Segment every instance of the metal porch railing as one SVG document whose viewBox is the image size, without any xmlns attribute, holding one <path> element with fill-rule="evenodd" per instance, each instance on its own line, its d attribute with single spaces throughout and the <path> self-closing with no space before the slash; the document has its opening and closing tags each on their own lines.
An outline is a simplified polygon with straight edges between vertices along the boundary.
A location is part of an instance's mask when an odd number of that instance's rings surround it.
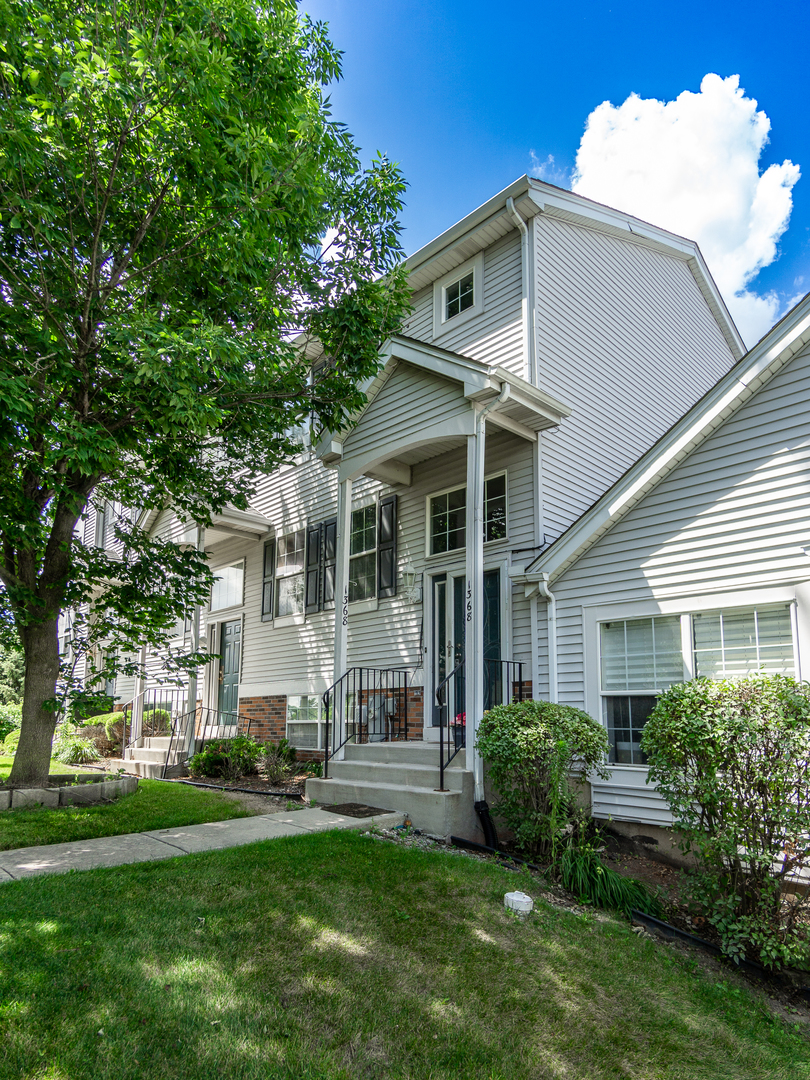
<svg viewBox="0 0 810 1080">
<path fill-rule="evenodd" d="M 445 791 L 444 774 L 446 769 L 466 743 L 466 698 L 465 661 L 462 660 L 440 683 L 436 691 L 439 719 L 440 778 L 439 791 Z M 523 662 L 495 659 L 484 659 L 484 712 L 496 705 L 524 700 Z"/>
<path fill-rule="evenodd" d="M 220 740 L 233 738 L 239 735 L 249 735 L 252 718 L 243 714 L 204 707 L 199 707 L 178 717 L 172 726 L 163 774 L 165 779 L 169 769 L 188 760 L 195 754 L 201 752 L 208 743 Z"/>
<path fill-rule="evenodd" d="M 353 667 L 324 692 L 323 697 L 325 725 L 324 778 L 328 778 L 328 762 L 348 742 L 360 743 L 408 740 L 408 670 Z"/>
</svg>

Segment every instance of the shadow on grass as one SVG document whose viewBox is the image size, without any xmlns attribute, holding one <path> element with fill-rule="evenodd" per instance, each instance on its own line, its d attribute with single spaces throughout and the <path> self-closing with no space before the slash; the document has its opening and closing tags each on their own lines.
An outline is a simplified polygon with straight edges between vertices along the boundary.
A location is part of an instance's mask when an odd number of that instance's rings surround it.
<svg viewBox="0 0 810 1080">
<path fill-rule="evenodd" d="M 810 1076 L 809 1044 L 768 1015 L 744 989 L 688 972 L 679 956 L 634 937 L 623 923 L 538 909 L 526 922 L 504 912 L 502 894 L 515 886 L 515 874 L 471 860 L 398 848 L 353 834 L 333 833 L 274 841 L 156 864 L 25 881 L 1 887 L 0 947 L 2 970 L 0 1065 L 2 1076 L 64 1080 L 142 1077 L 223 1077 L 319 1080 L 362 1077 L 567 1078 L 798 1078 Z"/>
</svg>

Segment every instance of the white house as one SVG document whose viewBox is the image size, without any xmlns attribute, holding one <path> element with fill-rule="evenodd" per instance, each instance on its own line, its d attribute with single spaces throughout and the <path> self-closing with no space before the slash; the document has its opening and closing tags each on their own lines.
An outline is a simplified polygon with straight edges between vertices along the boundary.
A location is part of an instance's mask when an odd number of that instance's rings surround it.
<svg viewBox="0 0 810 1080">
<path fill-rule="evenodd" d="M 611 819 L 620 832 L 651 834 L 664 844 L 670 815 L 664 800 L 649 786 L 639 738 L 658 691 L 695 676 L 732 677 L 760 671 L 810 676 L 810 299 L 808 295 L 743 358 L 530 567 L 521 580 L 528 595 L 537 589 L 544 605 L 537 641 L 540 695 L 582 708 L 605 723 L 611 743 L 610 780 L 592 779 L 592 806 L 595 817 Z"/>
<path fill-rule="evenodd" d="M 527 567 L 558 538 L 740 358 L 744 348 L 695 244 L 581 197 L 524 176 L 407 259 L 414 313 L 382 350 L 380 373 L 367 388 L 368 403 L 345 431 L 326 433 L 293 463 L 262 479 L 249 512 L 227 511 L 199 538 L 167 510 L 154 515 L 151 528 L 203 545 L 220 577 L 200 624 L 201 635 L 219 659 L 210 664 L 198 691 L 205 716 L 250 716 L 252 733 L 270 739 L 285 735 L 306 752 L 332 750 L 328 780 L 310 782 L 312 797 L 405 809 L 427 828 L 476 834 L 472 802 L 483 797 L 481 765 L 472 751 L 474 729 L 485 706 L 518 693 L 548 695 L 547 661 L 539 643 L 545 632 L 539 584 L 524 577 Z M 446 764 L 466 730 L 466 745 L 440 775 L 440 740 Z M 443 713 L 437 706 L 436 689 L 448 677 Z M 129 754 L 137 761 L 143 752 L 138 732 Z"/>
</svg>

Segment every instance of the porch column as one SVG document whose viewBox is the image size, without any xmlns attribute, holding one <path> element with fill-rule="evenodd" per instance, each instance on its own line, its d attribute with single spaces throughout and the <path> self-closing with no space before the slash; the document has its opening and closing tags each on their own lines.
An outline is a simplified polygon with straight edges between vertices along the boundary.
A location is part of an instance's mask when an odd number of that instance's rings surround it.
<svg viewBox="0 0 810 1080">
<path fill-rule="evenodd" d="M 475 802 L 484 800 L 483 765 L 479 753 L 474 747 L 479 721 L 483 712 L 484 697 L 483 632 L 483 576 L 485 419 L 481 409 L 476 412 L 475 433 L 467 437 L 466 534 L 466 575 L 465 694 L 466 728 L 466 765 L 474 773 Z"/>
<path fill-rule="evenodd" d="M 335 627 L 333 681 L 337 681 L 347 670 L 347 647 L 350 543 L 351 523 L 352 479 L 348 478 L 339 483 L 338 496 L 335 578 Z"/>
<path fill-rule="evenodd" d="M 198 675 L 196 667 L 189 675 L 188 690 L 186 710 L 187 714 L 196 713 Z M 199 652 L 199 634 L 200 606 L 195 604 L 192 614 L 191 646 L 194 653 Z M 203 550 L 202 531 L 198 526 L 196 530 L 195 547 L 197 551 Z"/>
</svg>

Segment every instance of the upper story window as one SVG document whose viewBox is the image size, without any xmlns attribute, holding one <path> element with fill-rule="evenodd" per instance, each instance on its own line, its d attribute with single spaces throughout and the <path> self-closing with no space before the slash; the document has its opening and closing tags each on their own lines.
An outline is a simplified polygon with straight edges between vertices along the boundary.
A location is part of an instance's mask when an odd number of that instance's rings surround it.
<svg viewBox="0 0 810 1080">
<path fill-rule="evenodd" d="M 349 575 L 349 603 L 372 598 L 376 593 L 377 537 L 377 506 L 373 504 L 352 511 L 351 522 Z"/>
<path fill-rule="evenodd" d="M 451 319 L 472 307 L 474 303 L 474 272 L 471 272 L 444 289 L 445 309 L 445 320 Z"/>
<path fill-rule="evenodd" d="M 266 541 L 264 548 L 263 561 L 261 618 L 265 621 L 288 615 L 313 614 L 334 606 L 337 554 L 337 518 L 331 519 Z M 352 602 L 396 595 L 396 525 L 397 495 L 387 495 L 377 502 L 352 510 L 349 544 L 349 570 L 348 601 Z"/>
<path fill-rule="evenodd" d="M 304 613 L 304 595 L 305 529 L 300 529 L 281 536 L 277 539 L 276 586 L 276 616 L 300 614 Z"/>
<path fill-rule="evenodd" d="M 215 572 L 216 577 L 213 584 L 211 593 L 210 610 L 213 611 L 243 604 L 244 568 L 244 559 L 230 565 L 219 568 Z"/>
<path fill-rule="evenodd" d="M 646 760 L 640 748 L 641 734 L 659 693 L 670 686 L 695 676 L 715 678 L 741 677 L 759 672 L 792 675 L 794 671 L 794 648 L 790 605 L 781 604 L 762 607 L 603 622 L 599 626 L 600 682 L 603 715 L 610 742 L 610 761 L 619 764 L 643 765 Z"/>
<path fill-rule="evenodd" d="M 475 257 L 456 267 L 434 283 L 434 303 L 433 336 L 437 337 L 458 327 L 483 312 L 483 283 L 484 261 L 483 253 L 478 253 Z"/>
<path fill-rule="evenodd" d="M 428 554 L 435 555 L 465 548 L 466 539 L 466 486 L 461 486 L 428 498 Z M 506 472 L 484 479 L 484 542 L 490 542 L 505 539 L 507 535 L 507 491 Z"/>
</svg>

